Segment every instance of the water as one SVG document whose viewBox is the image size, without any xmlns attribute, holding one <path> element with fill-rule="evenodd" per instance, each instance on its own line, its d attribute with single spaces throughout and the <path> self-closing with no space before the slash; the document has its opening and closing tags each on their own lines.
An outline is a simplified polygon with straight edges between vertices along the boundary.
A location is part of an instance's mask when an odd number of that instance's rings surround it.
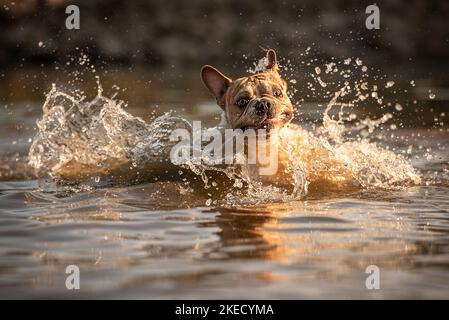
<svg viewBox="0 0 449 320">
<path fill-rule="evenodd" d="M 416 97 L 397 92 L 391 97 L 383 96 L 384 88 L 372 89 L 372 83 L 368 83 L 370 104 L 390 99 L 392 108 L 382 109 L 366 118 L 365 110 L 350 107 L 361 102 L 358 90 L 347 92 L 344 106 L 331 100 L 342 86 L 333 86 L 325 74 L 335 66 L 320 66 L 320 80 L 310 86 L 310 97 L 305 97 L 297 116 L 302 127 L 293 132 L 302 139 L 302 146 L 314 146 L 300 162 L 309 191 L 294 192 L 250 183 L 250 188 L 231 185 L 224 193 L 204 188 L 203 179 L 184 167 L 180 176 L 177 168 L 174 176 L 160 174 L 135 177 L 131 172 L 153 168 L 154 162 L 144 156 L 164 144 L 165 139 L 156 128 L 165 128 L 167 123 L 185 124 L 186 120 L 199 119 L 212 126 L 219 122 L 219 112 L 202 88 L 185 79 L 153 85 L 139 85 L 139 75 L 133 81 L 136 85 L 129 94 L 119 91 L 129 106 L 119 105 L 119 98 L 101 100 L 99 110 L 104 110 L 105 122 L 93 121 L 90 114 L 84 118 L 87 130 L 75 123 L 72 128 L 79 145 L 89 148 L 84 154 L 73 145 L 63 150 L 53 144 L 44 162 L 31 159 L 41 176 L 46 172 L 58 177 L 68 174 L 69 181 L 79 177 L 82 183 L 58 185 L 50 179 L 37 179 L 28 162 L 28 148 L 43 141 L 33 125 L 42 115 L 43 96 L 29 100 L 16 98 L 20 90 L 13 90 L 5 104 L 9 117 L 2 117 L 0 175 L 0 297 L 53 298 L 57 297 L 158 298 L 449 298 L 449 165 L 447 115 L 441 115 L 440 105 L 424 105 L 435 112 L 422 111 L 437 125 L 427 126 L 407 116 L 407 101 Z M 81 273 L 81 291 L 73 292 L 65 288 L 66 267 L 73 264 L 79 266 Z M 381 272 L 381 290 L 367 290 L 365 269 L 368 265 L 377 265 Z M 111 173 L 102 171 L 113 166 L 126 170 L 118 175 L 137 179 L 127 184 L 105 181 Z M 88 87 L 92 94 L 80 103 L 75 94 L 64 97 L 78 106 L 94 105 L 97 87 L 93 81 Z M 113 143 L 105 143 L 104 126 L 109 111 L 122 115 L 109 127 Z M 385 116 L 395 105 L 395 98 L 406 107 L 401 116 Z M 64 132 L 43 130 L 46 142 L 59 141 Z M 59 164 L 74 153 L 78 158 L 66 170 Z M 104 89 L 120 82 L 112 76 L 101 79 Z M 153 120 L 169 109 L 176 109 L 172 118 L 168 116 Z M 47 80 L 37 92 L 47 92 L 52 80 Z M 336 180 L 349 166 L 352 175 Z M 354 79 L 362 85 L 366 77 L 350 74 Z M 313 105 L 307 103 L 318 96 L 323 99 Z M 338 113 L 339 108 L 348 108 L 348 112 Z M 111 97 L 112 93 L 100 93 L 102 97 Z M 292 79 L 290 86 L 303 81 Z M 64 114 L 51 120 L 66 119 Z M 387 89 L 398 87 L 388 82 Z M 42 150 L 31 155 L 45 155 Z"/>
</svg>

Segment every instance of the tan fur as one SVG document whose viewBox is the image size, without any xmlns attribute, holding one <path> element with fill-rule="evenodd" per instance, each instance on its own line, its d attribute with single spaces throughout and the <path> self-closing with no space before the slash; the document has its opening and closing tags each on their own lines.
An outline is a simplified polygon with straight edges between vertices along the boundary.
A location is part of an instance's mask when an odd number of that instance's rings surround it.
<svg viewBox="0 0 449 320">
<path fill-rule="evenodd" d="M 235 129 L 266 129 L 267 134 L 274 129 L 279 129 L 287 125 L 293 119 L 293 107 L 287 93 L 287 86 L 286 81 L 282 79 L 278 72 L 278 67 L 275 51 L 270 49 L 267 53 L 267 69 L 260 73 L 232 80 L 214 67 L 208 66 L 203 67 L 201 73 L 202 79 L 205 85 L 215 97 L 218 104 L 224 111 L 228 127 Z M 280 149 L 279 158 L 279 169 L 276 174 L 272 175 L 260 176 L 260 180 L 280 185 L 292 185 L 292 178 L 286 167 L 288 162 L 287 155 Z M 267 112 L 257 113 L 257 104 L 262 102 L 270 104 L 266 111 Z M 237 105 L 239 98 L 248 98 L 248 104 L 243 108 Z"/>
<path fill-rule="evenodd" d="M 266 70 L 258 74 L 232 80 L 213 67 L 209 66 L 204 66 L 201 73 L 203 82 L 215 97 L 219 106 L 224 110 L 228 124 L 232 128 L 238 128 L 245 129 L 250 128 L 259 129 L 263 128 L 268 130 L 282 127 L 292 120 L 293 116 L 293 109 L 292 104 L 287 94 L 287 86 L 285 81 L 279 76 L 275 51 L 270 49 L 267 54 L 268 65 Z M 259 102 L 268 103 L 269 107 L 265 113 L 257 113 L 256 109 Z M 243 108 L 237 105 L 239 98 L 248 98 L 248 104 Z M 280 96 L 275 94 L 280 92 Z"/>
</svg>

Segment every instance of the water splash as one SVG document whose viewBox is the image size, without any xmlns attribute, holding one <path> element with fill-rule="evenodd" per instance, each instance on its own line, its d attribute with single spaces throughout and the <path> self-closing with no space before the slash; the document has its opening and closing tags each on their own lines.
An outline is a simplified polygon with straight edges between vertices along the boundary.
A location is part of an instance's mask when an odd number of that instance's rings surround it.
<svg viewBox="0 0 449 320">
<path fill-rule="evenodd" d="M 323 113 L 322 125 L 314 130 L 306 130 L 293 123 L 281 130 L 278 138 L 280 170 L 275 177 L 261 177 L 250 165 L 211 166 L 191 161 L 177 167 L 170 162 L 169 154 L 175 143 L 168 139 L 174 129 L 181 128 L 192 130 L 188 120 L 167 113 L 149 123 L 126 112 L 123 108 L 124 103 L 114 97 L 106 98 L 98 80 L 98 95 L 91 101 L 85 101 L 85 97 L 77 98 L 58 89 L 54 86 L 48 94 L 43 107 L 43 118 L 37 122 L 38 131 L 33 141 L 29 155 L 29 163 L 41 177 L 49 176 L 57 180 L 72 181 L 89 181 L 95 184 L 117 178 L 127 183 L 136 183 L 142 181 L 154 181 L 170 174 L 170 179 L 190 183 L 188 176 L 180 176 L 179 171 L 182 167 L 202 179 L 202 192 L 212 196 L 225 179 L 228 184 L 223 196 L 225 203 L 254 204 L 301 199 L 306 195 L 334 192 L 339 193 L 368 189 L 394 189 L 421 183 L 421 175 L 405 158 L 370 141 L 370 134 L 378 127 L 391 119 L 391 114 L 386 113 L 378 119 L 365 118 L 348 127 L 349 122 L 358 117 L 351 113 L 348 117 L 346 110 L 367 99 L 372 99 L 378 104 L 383 104 L 383 98 L 379 94 L 377 86 L 368 84 L 365 76 L 349 84 L 348 77 L 352 74 L 348 68 L 352 65 L 366 73 L 366 68 L 360 59 L 345 59 L 341 65 L 333 62 L 315 68 L 312 76 L 321 89 L 329 90 L 330 83 L 324 75 L 339 73 L 344 81 L 333 94 Z M 266 65 L 265 59 L 255 65 L 255 72 Z M 348 132 L 358 132 L 355 139 L 345 137 Z M 385 87 L 391 88 L 394 84 L 388 81 Z M 339 111 L 332 115 L 334 109 Z"/>
<path fill-rule="evenodd" d="M 146 176 L 150 174 L 160 174 L 159 170 L 169 165 L 168 155 L 173 145 L 168 137 L 174 128 L 189 128 L 189 124 L 186 120 L 172 116 L 169 112 L 156 119 L 151 123 L 147 123 L 140 118 L 132 116 L 123 109 L 123 102 L 102 96 L 102 89 L 99 84 L 97 96 L 91 101 L 85 102 L 84 98 L 78 99 L 58 89 L 54 85 L 48 94 L 43 107 L 43 117 L 37 123 L 38 132 L 34 138 L 29 153 L 29 164 L 35 169 L 38 176 L 44 176 L 48 175 L 53 178 L 67 180 L 80 180 L 102 176 L 115 176 L 119 178 L 123 175 L 128 179 L 135 176 Z"/>
</svg>

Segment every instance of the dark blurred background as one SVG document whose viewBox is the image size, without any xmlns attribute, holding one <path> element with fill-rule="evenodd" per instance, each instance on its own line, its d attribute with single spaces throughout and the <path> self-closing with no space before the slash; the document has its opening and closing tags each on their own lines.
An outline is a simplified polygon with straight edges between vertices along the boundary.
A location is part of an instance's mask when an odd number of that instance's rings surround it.
<svg viewBox="0 0 449 320">
<path fill-rule="evenodd" d="M 208 0 L 133 0 L 112 0 L 104 1 L 82 0 L 22 0 L 10 1 L 0 0 L 0 67 L 4 68 L 16 64 L 39 64 L 57 61 L 64 62 L 80 48 L 88 52 L 91 60 L 124 65 L 138 65 L 179 68 L 197 66 L 207 61 L 232 66 L 242 60 L 242 54 L 250 56 L 260 54 L 260 48 L 274 47 L 285 57 L 293 59 L 308 46 L 312 46 L 317 57 L 361 56 L 369 62 L 384 64 L 405 62 L 413 58 L 417 64 L 437 66 L 439 71 L 447 70 L 449 54 L 449 1 L 401 0 L 376 2 L 380 8 L 381 30 L 366 30 L 365 25 L 365 8 L 373 1 L 329 0 L 317 0 L 309 1 L 287 0 L 278 1 L 270 0 L 255 1 L 227 0 L 218 1 Z M 65 25 L 65 7 L 70 4 L 78 4 L 81 14 L 81 30 L 66 30 Z M 42 40 L 42 47 L 37 46 Z"/>
</svg>

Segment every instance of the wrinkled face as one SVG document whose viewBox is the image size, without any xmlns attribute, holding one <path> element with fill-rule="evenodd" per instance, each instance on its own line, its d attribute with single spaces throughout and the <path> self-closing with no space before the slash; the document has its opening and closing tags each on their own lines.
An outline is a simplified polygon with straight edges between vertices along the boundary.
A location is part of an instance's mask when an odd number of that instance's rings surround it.
<svg viewBox="0 0 449 320">
<path fill-rule="evenodd" d="M 282 79 L 278 73 L 277 68 L 276 56 L 273 50 L 269 50 L 267 56 L 268 63 L 267 70 L 261 73 L 252 76 L 240 78 L 233 81 L 225 76 L 215 68 L 208 66 L 203 67 L 202 74 L 203 81 L 216 98 L 218 104 L 225 112 L 228 123 L 232 128 L 248 129 L 249 128 L 270 130 L 274 128 L 280 128 L 292 120 L 293 114 L 293 110 L 291 102 L 287 95 L 287 89 L 286 82 Z"/>
<path fill-rule="evenodd" d="M 228 89 L 223 97 L 224 101 L 226 116 L 230 125 L 234 128 L 263 128 L 268 130 L 282 127 L 292 119 L 293 115 L 292 105 L 290 100 L 287 95 L 285 81 L 283 81 L 277 73 L 271 72 L 267 72 L 235 80 Z"/>
</svg>

